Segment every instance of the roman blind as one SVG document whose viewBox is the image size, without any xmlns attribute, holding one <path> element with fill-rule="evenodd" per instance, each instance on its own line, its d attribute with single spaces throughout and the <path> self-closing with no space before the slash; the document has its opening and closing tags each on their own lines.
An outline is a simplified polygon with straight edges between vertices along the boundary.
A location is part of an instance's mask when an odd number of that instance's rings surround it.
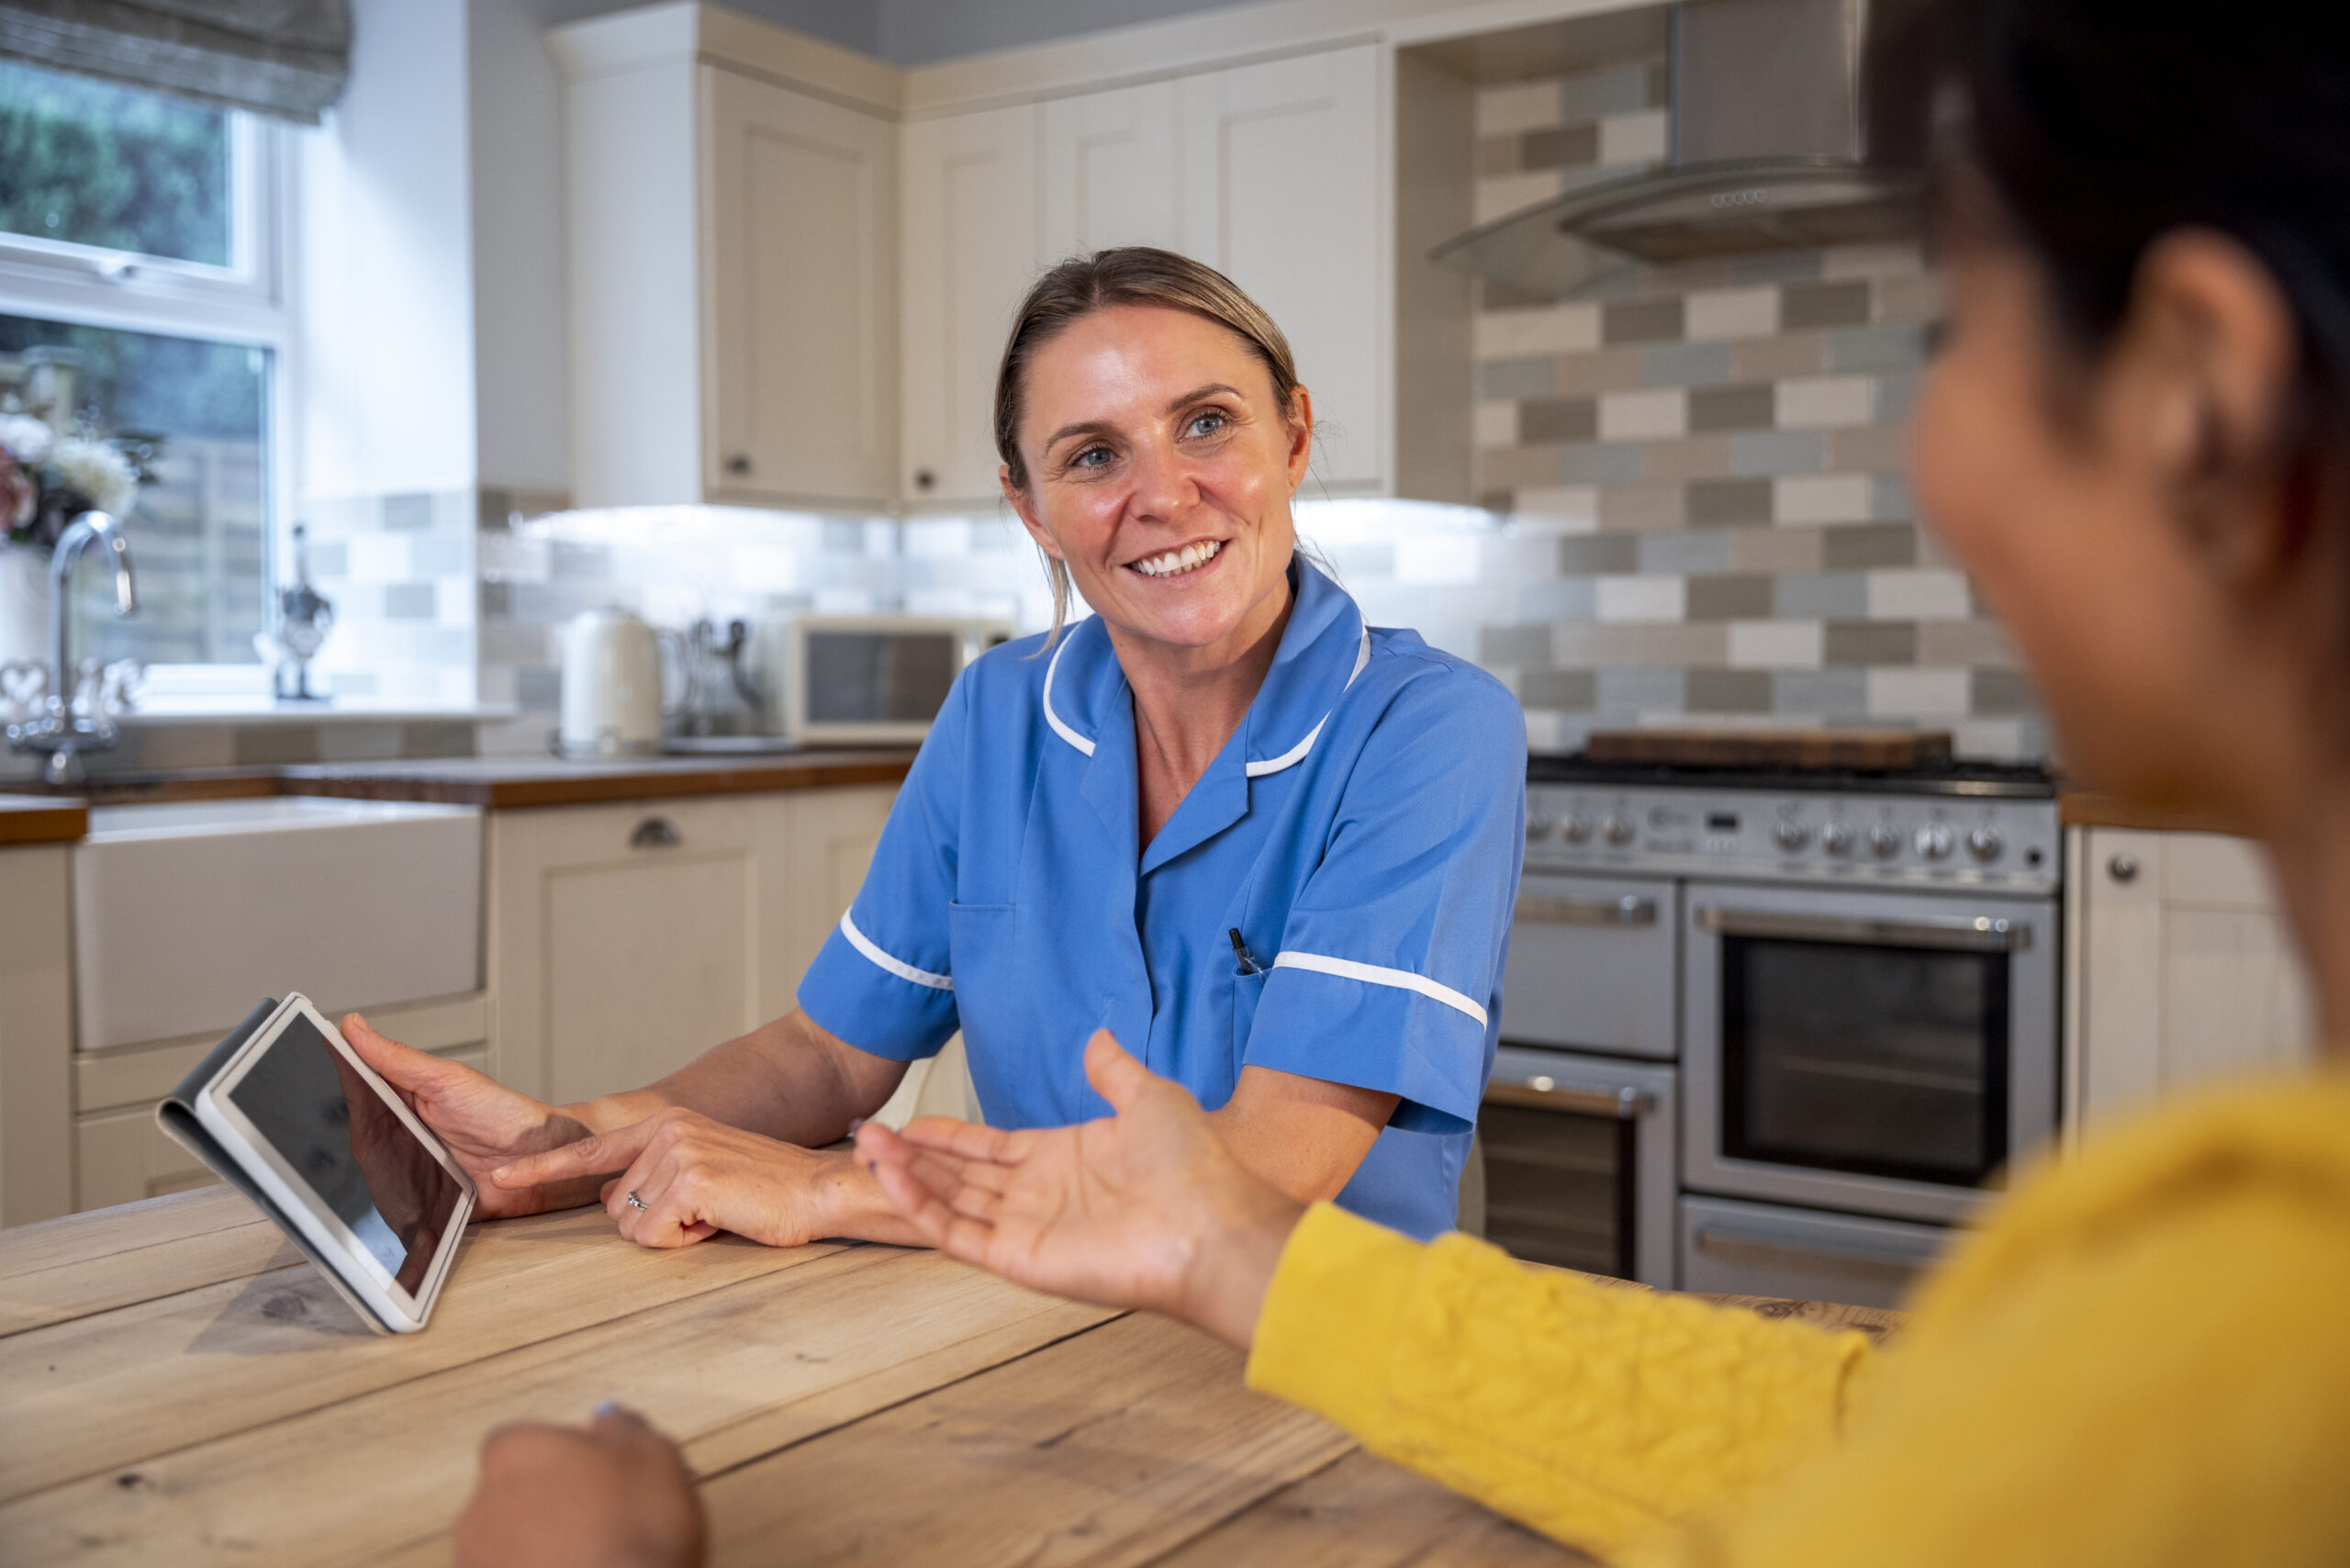
<svg viewBox="0 0 2350 1568">
<path fill-rule="evenodd" d="M 0 55 L 293 121 L 314 124 L 341 94 L 348 74 L 352 26 L 348 0 L 0 0 Z"/>
</svg>

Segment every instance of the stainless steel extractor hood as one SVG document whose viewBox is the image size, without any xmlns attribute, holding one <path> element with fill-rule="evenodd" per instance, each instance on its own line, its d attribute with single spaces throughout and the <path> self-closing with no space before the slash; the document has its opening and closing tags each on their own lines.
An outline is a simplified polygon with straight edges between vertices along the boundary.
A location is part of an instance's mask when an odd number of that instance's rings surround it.
<svg viewBox="0 0 2350 1568">
<path fill-rule="evenodd" d="M 1900 239 L 1914 234 L 1914 209 L 1904 182 L 1863 165 L 1857 82 L 1867 0 L 1684 0 L 1671 11 L 1669 157 L 1661 168 L 1592 185 L 1469 231 L 1432 252 L 1433 261 L 1535 294 L 1564 297 L 1626 266 Z"/>
</svg>

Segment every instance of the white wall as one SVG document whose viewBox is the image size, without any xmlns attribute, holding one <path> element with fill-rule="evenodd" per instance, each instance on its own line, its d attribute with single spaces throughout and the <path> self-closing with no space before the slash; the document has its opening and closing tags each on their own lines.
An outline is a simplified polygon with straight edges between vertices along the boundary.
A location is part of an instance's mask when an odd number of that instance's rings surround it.
<svg viewBox="0 0 2350 1568">
<path fill-rule="evenodd" d="M 297 317 L 301 345 L 295 477 L 298 499 L 464 488 L 476 479 L 475 305 L 464 0 L 356 0 L 351 85 L 318 132 L 297 138 L 297 235 L 303 254 Z"/>
</svg>

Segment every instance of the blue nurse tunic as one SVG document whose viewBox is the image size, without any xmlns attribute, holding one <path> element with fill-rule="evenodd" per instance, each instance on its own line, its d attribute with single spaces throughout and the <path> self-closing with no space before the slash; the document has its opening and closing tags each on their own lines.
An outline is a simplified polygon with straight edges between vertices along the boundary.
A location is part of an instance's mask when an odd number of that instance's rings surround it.
<svg viewBox="0 0 2350 1568">
<path fill-rule="evenodd" d="M 967 667 L 939 714 L 893 808 L 865 883 L 801 983 L 800 1003 L 815 1023 L 867 1053 L 906 1061 L 934 1054 L 960 1027 L 982 1111 L 990 1125 L 1012 1128 L 1069 1124 L 1110 1114 L 1081 1070 L 1086 1039 L 1099 1027 L 1212 1110 L 1226 1103 L 1247 1064 L 1398 1094 L 1401 1103 L 1337 1202 L 1366 1217 L 1425 1239 L 1453 1226 L 1459 1178 L 1496 1043 L 1505 953 L 1524 848 L 1526 741 L 1522 711 L 1497 680 L 1406 631 L 1368 628 L 1352 599 L 1303 559 L 1291 568 L 1296 600 L 1270 670 L 1238 730 L 1151 843 L 1140 846 L 1131 690 L 1099 619 L 1082 621 L 1043 657 L 1039 637 L 999 647 Z"/>
</svg>

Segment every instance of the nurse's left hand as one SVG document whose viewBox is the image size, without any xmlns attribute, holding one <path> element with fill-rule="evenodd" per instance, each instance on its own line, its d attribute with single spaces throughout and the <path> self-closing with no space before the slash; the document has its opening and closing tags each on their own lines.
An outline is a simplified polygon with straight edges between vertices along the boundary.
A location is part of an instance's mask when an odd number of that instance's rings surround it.
<svg viewBox="0 0 2350 1568">
<path fill-rule="evenodd" d="M 650 1248 L 682 1248 L 725 1230 L 770 1246 L 791 1246 L 842 1233 L 843 1190 L 862 1182 L 846 1154 L 814 1151 L 733 1127 L 690 1110 L 670 1106 L 651 1117 L 507 1166 L 492 1174 L 499 1186 L 523 1186 L 621 1170 L 601 1188 L 603 1204 L 626 1238 Z"/>
</svg>

